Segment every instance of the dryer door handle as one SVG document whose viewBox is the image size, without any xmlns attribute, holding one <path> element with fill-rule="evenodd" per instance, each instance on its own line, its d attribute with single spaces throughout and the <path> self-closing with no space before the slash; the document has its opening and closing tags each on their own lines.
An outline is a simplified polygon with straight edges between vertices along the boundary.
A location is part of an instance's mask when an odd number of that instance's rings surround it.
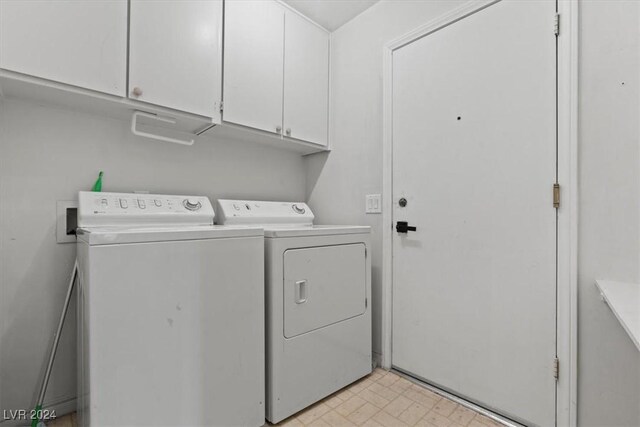
<svg viewBox="0 0 640 427">
<path fill-rule="evenodd" d="M 301 304 L 306 302 L 308 298 L 308 284 L 307 280 L 300 280 L 295 282 L 294 287 L 295 285 L 295 304 Z"/>
</svg>

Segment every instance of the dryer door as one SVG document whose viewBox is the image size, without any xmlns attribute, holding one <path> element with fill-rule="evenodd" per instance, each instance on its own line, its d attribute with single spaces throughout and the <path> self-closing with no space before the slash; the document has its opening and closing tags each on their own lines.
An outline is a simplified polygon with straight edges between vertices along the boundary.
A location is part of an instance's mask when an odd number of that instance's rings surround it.
<svg viewBox="0 0 640 427">
<path fill-rule="evenodd" d="M 366 275 L 365 244 L 350 244 L 285 250 L 284 257 L 284 337 L 289 338 L 363 314 L 366 309 Z"/>
</svg>

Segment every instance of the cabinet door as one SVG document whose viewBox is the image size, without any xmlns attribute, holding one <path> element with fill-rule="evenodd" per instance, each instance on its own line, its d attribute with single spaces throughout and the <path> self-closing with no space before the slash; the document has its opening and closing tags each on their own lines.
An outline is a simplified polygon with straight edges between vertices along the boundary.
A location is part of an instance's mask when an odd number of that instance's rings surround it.
<svg viewBox="0 0 640 427">
<path fill-rule="evenodd" d="M 213 118 L 219 122 L 219 108 L 221 85 L 221 58 L 222 0 L 191 0 L 177 1 L 155 0 L 131 0 L 130 16 L 129 97 L 162 106 Z"/>
<path fill-rule="evenodd" d="M 327 145 L 328 123 L 329 60 L 329 33 L 294 12 L 287 11 L 285 18 L 284 89 L 284 134 L 293 138 L 320 144 Z"/>
<path fill-rule="evenodd" d="M 48 1 L 0 0 L 0 68 L 115 95 L 125 96 L 126 86 L 127 9 L 127 0 L 96 0 L 90 1 L 66 0 Z"/>
<path fill-rule="evenodd" d="M 224 65 L 224 121 L 272 132 L 280 133 L 282 124 L 284 30 L 284 9 L 277 2 L 260 0 L 254 1 L 232 1 L 227 2 L 225 6 L 225 42 Z"/>
</svg>

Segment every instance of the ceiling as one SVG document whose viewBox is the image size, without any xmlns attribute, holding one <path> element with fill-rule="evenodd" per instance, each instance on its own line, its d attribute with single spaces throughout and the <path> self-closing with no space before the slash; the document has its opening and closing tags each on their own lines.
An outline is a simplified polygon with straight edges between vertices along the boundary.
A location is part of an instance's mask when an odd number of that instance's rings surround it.
<svg viewBox="0 0 640 427">
<path fill-rule="evenodd" d="M 380 0 L 283 0 L 287 4 L 330 31 L 335 30 L 379 1 Z"/>
</svg>

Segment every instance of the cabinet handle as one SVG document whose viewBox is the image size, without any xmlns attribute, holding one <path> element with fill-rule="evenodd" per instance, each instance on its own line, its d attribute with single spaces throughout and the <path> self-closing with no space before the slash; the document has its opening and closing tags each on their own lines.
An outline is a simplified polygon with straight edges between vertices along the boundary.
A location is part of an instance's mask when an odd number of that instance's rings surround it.
<svg viewBox="0 0 640 427">
<path fill-rule="evenodd" d="M 132 93 L 135 97 L 139 97 L 142 96 L 143 92 L 142 89 L 138 87 L 134 87 L 132 91 Z"/>
<path fill-rule="evenodd" d="M 291 130 L 292 129 L 288 128 L 286 130 L 286 135 L 289 136 L 291 135 Z"/>
<path fill-rule="evenodd" d="M 279 135 L 282 131 L 282 127 L 280 126 L 276 126 L 276 131 Z"/>
</svg>

